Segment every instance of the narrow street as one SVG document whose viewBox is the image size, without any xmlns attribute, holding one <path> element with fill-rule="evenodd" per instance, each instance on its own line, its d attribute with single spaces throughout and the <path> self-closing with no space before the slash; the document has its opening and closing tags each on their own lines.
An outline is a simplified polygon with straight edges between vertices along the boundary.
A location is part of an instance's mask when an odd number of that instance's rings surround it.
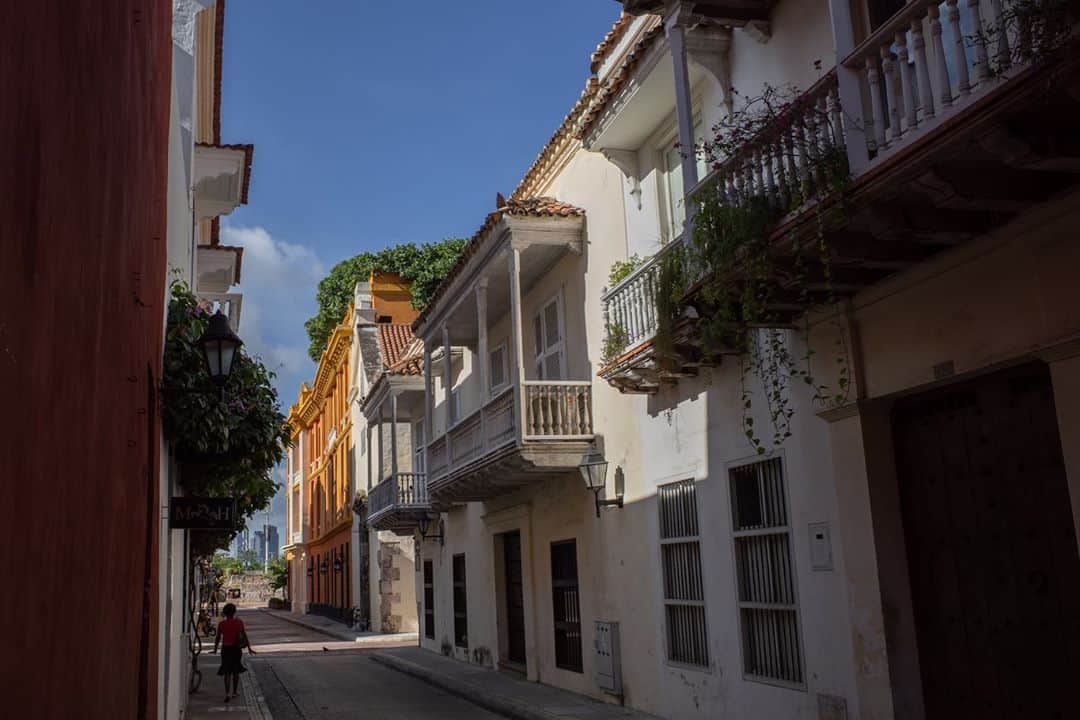
<svg viewBox="0 0 1080 720">
<path fill-rule="evenodd" d="M 245 655 L 245 663 L 254 673 L 274 720 L 325 720 L 360 717 L 368 719 L 394 718 L 398 720 L 468 718 L 496 718 L 501 717 L 410 676 L 370 661 L 370 651 L 358 649 L 355 643 L 336 639 L 278 618 L 259 610 L 242 610 L 241 615 L 251 635 L 256 655 Z M 211 673 L 207 676 L 212 690 L 216 690 L 216 678 Z"/>
</svg>

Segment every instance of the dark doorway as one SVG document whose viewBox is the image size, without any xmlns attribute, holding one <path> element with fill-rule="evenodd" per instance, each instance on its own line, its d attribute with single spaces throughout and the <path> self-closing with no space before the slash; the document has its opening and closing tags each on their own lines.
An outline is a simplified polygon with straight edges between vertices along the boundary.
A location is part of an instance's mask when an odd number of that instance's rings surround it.
<svg viewBox="0 0 1080 720">
<path fill-rule="evenodd" d="M 503 549 L 505 568 L 505 593 L 507 608 L 507 660 L 516 664 L 526 666 L 524 604 L 523 599 L 524 591 L 522 579 L 521 542 L 519 531 L 503 534 Z"/>
<path fill-rule="evenodd" d="M 896 403 L 893 414 L 899 489 L 927 720 L 975 716 L 982 719 L 1075 717 L 1073 687 L 1080 662 L 1080 615 L 1075 610 L 1080 591 L 1080 563 L 1048 369 L 1041 363 L 1013 370 Z"/>
<path fill-rule="evenodd" d="M 579 587 L 575 539 L 551 543 L 551 556 L 555 645 L 556 667 L 583 673 Z"/>
<path fill-rule="evenodd" d="M 424 633 L 426 638 L 431 639 L 435 639 L 435 621 L 433 564 L 431 560 L 427 560 L 423 562 L 423 600 L 424 622 Z"/>
</svg>

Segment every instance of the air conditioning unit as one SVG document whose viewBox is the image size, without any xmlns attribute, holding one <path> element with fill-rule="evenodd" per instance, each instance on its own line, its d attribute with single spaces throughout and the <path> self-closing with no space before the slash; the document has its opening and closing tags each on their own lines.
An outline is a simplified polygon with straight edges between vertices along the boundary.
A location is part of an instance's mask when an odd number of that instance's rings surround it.
<svg viewBox="0 0 1080 720">
<path fill-rule="evenodd" d="M 621 676 L 619 626 L 618 622 L 600 621 L 595 621 L 594 643 L 595 657 L 596 678 L 599 688 L 608 693 L 619 696 L 623 695 Z"/>
</svg>

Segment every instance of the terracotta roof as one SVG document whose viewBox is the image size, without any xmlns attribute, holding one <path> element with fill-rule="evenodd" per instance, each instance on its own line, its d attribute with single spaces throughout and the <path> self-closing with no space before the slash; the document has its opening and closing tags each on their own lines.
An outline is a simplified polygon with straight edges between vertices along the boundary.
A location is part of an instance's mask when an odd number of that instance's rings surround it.
<svg viewBox="0 0 1080 720">
<path fill-rule="evenodd" d="M 387 368 L 398 362 L 403 352 L 412 340 L 414 336 L 410 325 L 398 323 L 377 323 L 379 349 L 382 363 Z"/>
<path fill-rule="evenodd" d="M 418 376 L 423 374 L 423 343 L 417 338 L 413 337 L 411 341 L 401 354 L 397 362 L 388 367 L 388 373 L 396 375 L 409 375 Z"/>
<path fill-rule="evenodd" d="M 470 238 L 457 262 L 438 286 L 426 305 L 411 326 L 414 332 L 441 298 L 449 286 L 475 253 L 488 233 L 505 215 L 514 216 L 551 217 L 580 217 L 585 215 L 585 210 L 550 197 L 534 197 L 523 199 L 511 198 L 503 206 L 488 215 L 478 231 Z"/>
<path fill-rule="evenodd" d="M 622 38 L 634 19 L 635 17 L 623 11 L 612 27 L 592 54 L 590 68 L 591 72 L 595 74 L 609 54 L 619 42 Z"/>
<path fill-rule="evenodd" d="M 654 25 L 644 33 L 631 51 L 627 54 L 619 68 L 613 72 L 608 81 L 603 84 L 595 94 L 592 102 L 581 121 L 578 137 L 584 137 L 595 124 L 612 98 L 621 90 L 631 76 L 634 69 L 652 48 L 654 44 L 660 41 L 664 35 L 664 27 L 662 22 L 657 18 Z"/>
</svg>

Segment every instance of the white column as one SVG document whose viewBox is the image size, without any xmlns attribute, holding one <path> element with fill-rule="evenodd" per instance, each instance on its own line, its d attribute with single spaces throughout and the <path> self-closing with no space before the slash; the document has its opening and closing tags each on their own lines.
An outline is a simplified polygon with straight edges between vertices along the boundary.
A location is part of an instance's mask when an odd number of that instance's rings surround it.
<svg viewBox="0 0 1080 720">
<path fill-rule="evenodd" d="M 514 402 L 515 434 L 520 445 L 524 426 L 524 370 L 522 308 L 520 281 L 520 250 L 511 243 L 509 250 L 508 264 L 512 338 L 510 346 L 510 370 L 515 375 Z"/>
<path fill-rule="evenodd" d="M 428 454 L 431 443 L 434 438 L 434 387 L 433 383 L 431 350 L 425 340 L 423 355 L 423 368 L 425 388 L 425 442 L 425 471 L 432 466 Z"/>
<path fill-rule="evenodd" d="M 693 117 L 689 78 L 689 73 L 685 40 L 685 29 L 690 23 L 690 3 L 679 3 L 675 5 L 674 9 L 665 20 L 665 29 L 669 42 L 673 62 L 677 120 L 680 151 L 682 156 L 683 200 L 686 211 L 685 227 L 689 227 L 691 222 L 692 206 L 686 202 L 686 196 L 698 181 L 697 174 Z"/>
<path fill-rule="evenodd" d="M 391 451 L 391 473 L 396 478 L 398 472 L 397 457 L 397 396 L 392 390 L 390 399 L 391 405 L 391 435 L 390 439 Z"/>
<path fill-rule="evenodd" d="M 450 336 L 448 327 L 443 325 L 442 330 L 443 352 L 443 382 L 445 398 L 444 403 L 446 422 L 445 448 L 447 469 L 452 469 L 453 465 L 452 443 L 449 431 L 456 419 L 454 411 L 452 385 L 452 362 Z"/>
<path fill-rule="evenodd" d="M 489 365 L 487 327 L 487 296 L 488 282 L 487 278 L 481 278 L 477 283 L 475 291 L 476 295 L 478 330 L 477 352 L 478 356 L 477 365 L 480 393 L 480 439 L 481 447 L 486 449 L 487 441 L 486 423 L 483 408 L 486 404 L 489 396 Z"/>
<path fill-rule="evenodd" d="M 869 164 L 869 152 L 863 122 L 858 122 L 862 117 L 862 97 L 859 74 L 863 72 L 862 68 L 851 69 L 843 66 L 840 62 L 854 50 L 856 45 L 854 27 L 849 0 L 829 0 L 831 22 L 836 54 L 836 66 L 839 96 L 842 109 L 851 117 L 857 119 L 846 127 L 846 147 L 850 170 L 854 175 L 860 172 Z"/>
<path fill-rule="evenodd" d="M 377 413 L 378 441 L 378 476 L 377 483 L 381 483 L 384 478 L 383 428 L 383 417 L 381 405 Z"/>
<path fill-rule="evenodd" d="M 373 451 L 371 425 L 365 417 L 365 431 L 366 439 L 365 446 L 366 450 L 367 476 L 367 487 L 369 494 L 374 484 L 372 481 L 372 459 Z"/>
</svg>

